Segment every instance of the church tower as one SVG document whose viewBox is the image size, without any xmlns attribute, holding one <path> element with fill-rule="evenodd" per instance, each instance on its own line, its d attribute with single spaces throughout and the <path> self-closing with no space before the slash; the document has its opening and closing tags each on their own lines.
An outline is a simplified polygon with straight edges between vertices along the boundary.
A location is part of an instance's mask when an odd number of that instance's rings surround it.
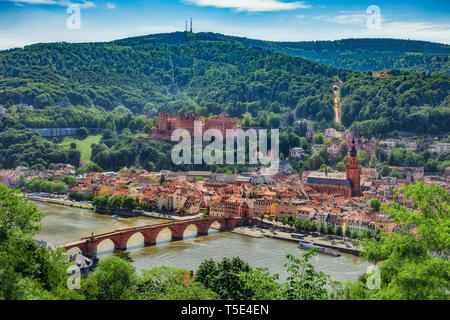
<svg viewBox="0 0 450 320">
<path fill-rule="evenodd" d="M 352 147 L 349 153 L 348 164 L 346 170 L 346 178 L 351 181 L 352 187 L 352 196 L 360 196 L 361 194 L 360 177 L 360 171 L 361 171 L 358 165 L 358 160 L 357 153 L 355 145 L 355 140 L 353 139 L 352 143 Z"/>
</svg>

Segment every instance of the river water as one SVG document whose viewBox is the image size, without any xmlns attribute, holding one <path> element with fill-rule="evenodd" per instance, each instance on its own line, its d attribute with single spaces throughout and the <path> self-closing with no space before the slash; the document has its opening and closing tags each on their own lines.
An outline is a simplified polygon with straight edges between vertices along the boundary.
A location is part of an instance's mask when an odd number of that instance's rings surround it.
<svg viewBox="0 0 450 320">
<path fill-rule="evenodd" d="M 138 271 L 164 265 L 196 271 L 202 261 L 211 258 L 217 261 L 225 257 L 231 258 L 237 256 L 248 262 L 251 266 L 268 268 L 270 272 L 279 274 L 281 280 L 285 280 L 286 276 L 284 265 L 287 261 L 286 254 L 300 256 L 303 251 L 297 248 L 296 243 L 266 238 L 257 238 L 226 232 L 221 232 L 211 229 L 209 236 L 195 237 L 196 231 L 195 227 L 191 226 L 185 231 L 185 239 L 181 241 L 170 242 L 170 231 L 166 229 L 159 234 L 156 246 L 144 247 L 142 235 L 138 234 L 131 237 L 128 243 L 133 264 Z M 53 245 L 74 241 L 90 235 L 91 233 L 98 234 L 116 230 L 151 224 L 161 223 L 161 220 L 143 217 L 129 218 L 113 218 L 109 216 L 97 214 L 90 210 L 39 203 L 35 203 L 39 210 L 47 213 L 42 222 L 42 230 L 35 238 L 44 240 Z M 322 255 L 313 257 L 312 262 L 317 269 L 330 275 L 332 279 L 341 281 L 354 280 L 360 275 L 365 273 L 369 264 L 361 261 L 359 257 L 343 253 L 340 257 L 333 257 Z M 113 245 L 110 240 L 106 240 L 98 245 L 98 254 L 101 260 L 113 252 Z"/>
</svg>

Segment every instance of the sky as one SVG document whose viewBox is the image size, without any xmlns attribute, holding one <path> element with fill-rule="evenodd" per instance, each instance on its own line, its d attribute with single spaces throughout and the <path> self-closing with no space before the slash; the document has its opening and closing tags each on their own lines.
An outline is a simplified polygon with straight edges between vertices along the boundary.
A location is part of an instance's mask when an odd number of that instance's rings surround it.
<svg viewBox="0 0 450 320">
<path fill-rule="evenodd" d="M 283 41 L 336 40 L 350 38 L 389 38 L 423 40 L 450 44 L 450 1 L 397 0 L 393 1 L 375 0 L 368 1 L 344 0 L 338 1 L 320 0 L 316 1 L 274 0 L 130 0 L 123 1 L 112 0 L 0 0 L 0 50 L 23 46 L 40 42 L 78 42 L 109 41 L 134 36 L 158 33 L 181 31 L 185 30 L 185 21 L 193 17 L 193 32 L 212 32 L 264 40 Z"/>
</svg>

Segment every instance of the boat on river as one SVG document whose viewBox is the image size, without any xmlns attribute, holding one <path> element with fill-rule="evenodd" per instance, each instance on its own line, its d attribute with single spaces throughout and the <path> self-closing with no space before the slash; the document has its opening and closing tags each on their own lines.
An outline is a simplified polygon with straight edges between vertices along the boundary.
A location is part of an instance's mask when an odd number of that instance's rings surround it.
<svg viewBox="0 0 450 320">
<path fill-rule="evenodd" d="M 331 256 L 338 257 L 342 255 L 338 252 L 334 250 L 327 248 L 322 247 L 312 244 L 300 241 L 298 245 L 299 248 L 303 250 L 316 249 L 318 253 Z"/>
</svg>

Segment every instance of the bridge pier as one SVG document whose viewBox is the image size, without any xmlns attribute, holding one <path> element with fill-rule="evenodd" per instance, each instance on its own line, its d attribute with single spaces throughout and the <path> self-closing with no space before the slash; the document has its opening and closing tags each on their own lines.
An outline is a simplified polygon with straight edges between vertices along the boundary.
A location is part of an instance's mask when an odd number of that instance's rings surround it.
<svg viewBox="0 0 450 320">
<path fill-rule="evenodd" d="M 183 240 L 184 236 L 185 226 L 181 225 L 182 226 L 177 225 L 176 226 L 172 226 L 168 228 L 172 231 L 172 241 L 178 241 Z"/>
<path fill-rule="evenodd" d="M 202 223 L 198 223 L 197 225 L 196 223 L 197 231 L 197 236 L 204 236 L 208 235 L 209 230 L 210 226 L 210 224 Z"/>
<path fill-rule="evenodd" d="M 93 258 L 97 248 L 98 241 L 89 239 L 85 242 L 84 248 L 80 248 L 82 252 L 83 255 L 89 257 L 89 258 Z"/>
<path fill-rule="evenodd" d="M 125 251 L 127 248 L 127 242 L 129 238 L 130 237 L 126 234 L 119 234 L 119 235 L 112 238 L 109 238 L 113 241 L 114 245 L 114 249 L 118 251 Z"/>
</svg>

